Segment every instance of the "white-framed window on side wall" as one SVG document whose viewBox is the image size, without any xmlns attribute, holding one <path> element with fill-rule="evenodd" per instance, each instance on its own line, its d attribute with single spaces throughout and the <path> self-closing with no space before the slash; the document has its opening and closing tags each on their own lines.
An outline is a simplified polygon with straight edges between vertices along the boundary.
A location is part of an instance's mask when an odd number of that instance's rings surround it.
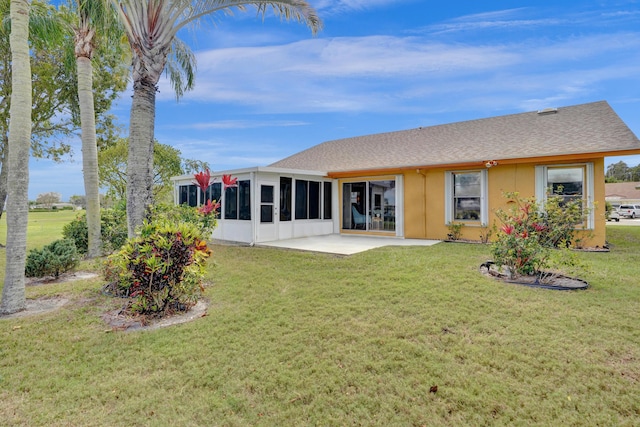
<svg viewBox="0 0 640 427">
<path fill-rule="evenodd" d="M 586 229 L 593 229 L 595 225 L 594 206 L 594 167 L 593 163 L 581 163 L 577 164 L 549 165 L 536 166 L 536 198 L 542 205 L 550 195 L 554 195 L 563 198 L 566 202 L 578 199 L 583 200 L 583 206 L 590 211 L 586 218 Z"/>
<path fill-rule="evenodd" d="M 486 169 L 479 170 L 447 171 L 445 178 L 445 223 L 460 222 L 468 223 L 470 225 L 478 224 L 483 226 L 487 224 L 488 218 L 488 173 Z"/>
</svg>

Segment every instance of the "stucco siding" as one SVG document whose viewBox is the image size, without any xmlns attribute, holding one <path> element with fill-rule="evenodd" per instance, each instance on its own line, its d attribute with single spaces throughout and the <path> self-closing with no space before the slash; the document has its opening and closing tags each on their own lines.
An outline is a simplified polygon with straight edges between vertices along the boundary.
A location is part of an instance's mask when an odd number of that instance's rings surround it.
<svg viewBox="0 0 640 427">
<path fill-rule="evenodd" d="M 445 168 L 404 171 L 405 219 L 405 238 L 446 239 L 449 232 L 445 215 L 445 207 L 446 201 L 445 186 L 446 172 L 452 170 Z M 501 227 L 494 212 L 499 209 L 508 210 L 510 205 L 504 194 L 510 192 L 518 192 L 521 197 L 534 197 L 536 193 L 536 166 L 543 165 L 549 166 L 568 163 L 547 162 L 543 163 L 495 165 L 487 170 L 487 189 L 488 215 L 485 227 L 480 221 L 460 221 L 466 224 L 462 231 L 462 239 L 481 240 L 481 234 L 486 233 L 488 228 Z M 589 247 L 604 246 L 606 238 L 606 223 L 604 215 L 604 158 L 582 159 L 571 162 L 571 164 L 593 163 L 593 193 L 592 198 L 595 203 L 594 216 L 594 229 L 581 233 L 584 245 Z M 480 170 L 476 169 L 455 169 L 455 171 Z"/>
<path fill-rule="evenodd" d="M 425 178 L 421 173 L 414 172 L 404 174 L 405 192 L 404 196 L 405 204 L 405 237 L 418 239 L 425 238 L 426 234 L 426 213 L 425 190 Z"/>
</svg>

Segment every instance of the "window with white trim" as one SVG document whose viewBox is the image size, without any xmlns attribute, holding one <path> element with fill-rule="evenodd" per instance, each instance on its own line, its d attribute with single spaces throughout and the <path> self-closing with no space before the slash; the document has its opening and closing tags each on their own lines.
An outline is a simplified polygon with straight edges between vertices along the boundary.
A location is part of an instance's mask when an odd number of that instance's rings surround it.
<svg viewBox="0 0 640 427">
<path fill-rule="evenodd" d="M 488 219 L 487 192 L 487 170 L 473 170 L 471 171 L 454 171 L 446 172 L 445 191 L 445 220 L 447 224 L 454 221 L 461 221 L 478 222 L 482 224 L 486 224 Z"/>
<path fill-rule="evenodd" d="M 593 200 L 594 184 L 594 170 L 593 163 L 585 163 L 581 164 L 554 165 L 546 166 L 536 166 L 536 198 L 543 204 L 549 196 L 561 197 L 565 203 L 576 200 L 583 200 L 583 206 L 590 209 L 586 225 L 589 230 L 594 228 Z"/>
</svg>

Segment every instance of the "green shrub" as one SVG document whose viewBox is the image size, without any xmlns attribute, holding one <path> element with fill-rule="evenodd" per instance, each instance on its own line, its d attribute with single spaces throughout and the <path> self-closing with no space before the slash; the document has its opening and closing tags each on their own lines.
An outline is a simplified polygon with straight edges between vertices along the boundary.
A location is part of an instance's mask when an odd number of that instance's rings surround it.
<svg viewBox="0 0 640 427">
<path fill-rule="evenodd" d="M 215 211 L 210 201 L 203 206 L 197 208 L 186 205 L 160 204 L 152 206 L 150 215 L 153 221 L 161 219 L 173 222 L 186 222 L 195 225 L 200 231 L 201 235 L 204 239 L 208 239 L 211 235 L 217 224 L 215 216 Z"/>
<path fill-rule="evenodd" d="M 52 208 L 32 208 L 31 207 L 30 212 L 57 212 Z"/>
<path fill-rule="evenodd" d="M 449 222 L 447 225 L 449 232 L 447 236 L 449 240 L 459 240 L 461 237 L 462 230 L 465 225 L 464 223 L 460 223 Z"/>
<path fill-rule="evenodd" d="M 88 232 L 86 219 L 86 215 L 84 213 L 79 215 L 69 223 L 64 226 L 62 232 L 63 238 L 68 239 L 73 241 L 79 253 L 86 254 L 88 250 Z"/>
<path fill-rule="evenodd" d="M 75 269 L 79 263 L 80 254 L 78 252 L 73 241 L 69 239 L 62 239 L 55 241 L 41 249 L 34 249 L 30 251 L 26 258 L 25 273 L 26 277 L 38 277 L 53 276 L 57 278 L 60 274 Z"/>
<path fill-rule="evenodd" d="M 101 231 L 103 250 L 108 253 L 112 252 L 120 248 L 125 242 L 128 234 L 126 220 L 126 213 L 124 207 L 119 207 L 112 209 L 103 209 L 101 212 Z M 76 217 L 73 221 L 63 227 L 63 236 L 64 238 L 73 240 L 78 250 L 82 254 L 86 254 L 88 247 L 88 232 L 86 220 L 86 214 L 82 213 Z"/>
<path fill-rule="evenodd" d="M 104 251 L 108 253 L 118 250 L 124 245 L 128 237 L 128 233 L 126 217 L 126 210 L 124 206 L 120 206 L 112 209 L 105 209 L 101 211 L 101 232 L 103 247 Z"/>
<path fill-rule="evenodd" d="M 490 227 L 486 225 L 482 225 L 480 228 L 480 241 L 485 244 L 489 242 L 491 238 L 496 231 L 496 227 L 495 224 L 491 227 Z"/>
<path fill-rule="evenodd" d="M 109 282 L 108 289 L 115 295 L 130 298 L 129 309 L 135 313 L 154 315 L 159 315 L 187 309 L 196 303 L 202 292 L 202 280 L 205 274 L 206 260 L 211 253 L 206 243 L 201 237 L 200 230 L 196 225 L 185 222 L 173 222 L 166 219 L 158 219 L 151 222 L 145 222 L 141 228 L 139 237 L 128 240 L 119 252 L 109 257 L 105 267 L 105 278 Z"/>
<path fill-rule="evenodd" d="M 513 205 L 508 211 L 500 210 L 496 211 L 496 216 L 503 223 L 492 246 L 492 253 L 496 265 L 505 267 L 509 276 L 513 279 L 519 275 L 527 275 L 540 274 L 544 268 L 549 267 L 552 263 L 552 259 L 557 260 L 563 257 L 553 256 L 552 250 L 560 248 L 565 249 L 580 243 L 576 238 L 577 229 L 583 222 L 588 212 L 583 206 L 582 200 L 563 201 L 561 197 L 549 196 L 541 209 L 540 204 L 533 198 L 520 198 L 517 193 L 508 193 L 504 195 L 514 201 Z"/>
</svg>

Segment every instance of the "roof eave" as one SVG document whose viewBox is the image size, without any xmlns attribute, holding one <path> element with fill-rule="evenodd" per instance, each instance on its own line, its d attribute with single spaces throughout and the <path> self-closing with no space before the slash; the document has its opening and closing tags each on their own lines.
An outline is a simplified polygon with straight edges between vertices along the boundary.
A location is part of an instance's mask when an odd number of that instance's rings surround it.
<svg viewBox="0 0 640 427">
<path fill-rule="evenodd" d="M 560 155 L 514 158 L 497 158 L 449 163 L 427 164 L 419 164 L 395 167 L 374 168 L 355 170 L 333 171 L 328 172 L 327 176 L 331 178 L 345 178 L 359 176 L 387 175 L 395 173 L 414 170 L 419 171 L 433 169 L 463 169 L 485 167 L 488 161 L 495 161 L 499 165 L 504 165 L 528 163 L 540 163 L 577 161 L 615 156 L 620 156 L 640 154 L 640 148 L 635 149 L 598 152 L 564 154 Z"/>
</svg>

